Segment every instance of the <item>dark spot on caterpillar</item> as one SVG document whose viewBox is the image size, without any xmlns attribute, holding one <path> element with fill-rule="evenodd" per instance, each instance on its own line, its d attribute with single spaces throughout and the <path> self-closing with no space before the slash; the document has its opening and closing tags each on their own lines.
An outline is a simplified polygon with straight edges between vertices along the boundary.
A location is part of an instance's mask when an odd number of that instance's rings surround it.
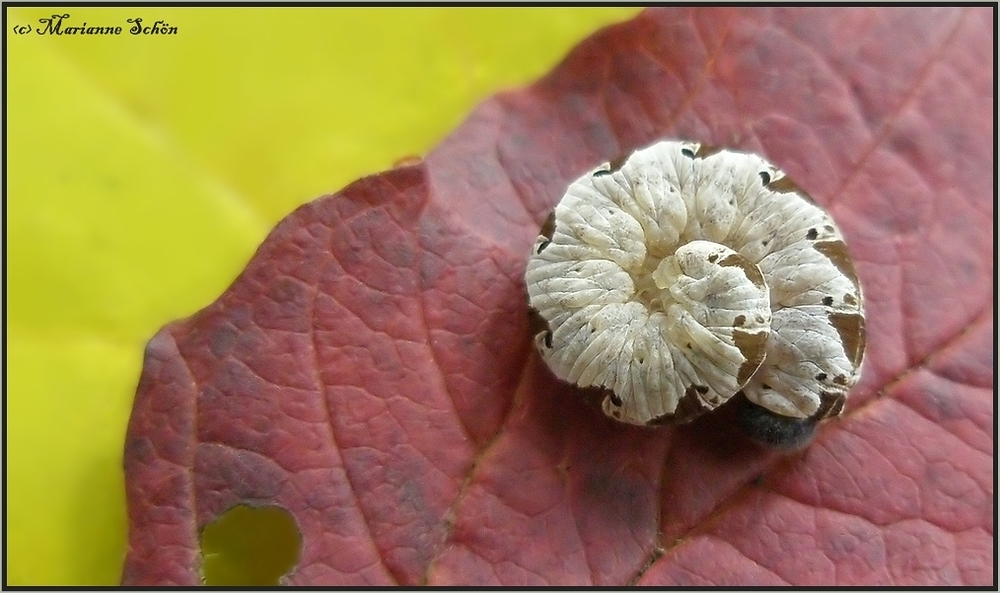
<svg viewBox="0 0 1000 593">
<path fill-rule="evenodd" d="M 759 324 L 763 324 L 764 323 L 764 319 L 759 315 L 758 314 L 755 318 L 757 323 Z"/>
<path fill-rule="evenodd" d="M 553 335 L 552 331 L 546 331 L 544 337 L 544 343 L 547 348 L 552 348 L 552 339 Z"/>
<path fill-rule="evenodd" d="M 763 331 L 753 333 L 734 329 L 733 334 L 734 344 L 746 360 L 737 371 L 737 383 L 741 386 L 745 384 L 753 374 L 759 368 L 765 357 L 766 349 L 767 332 Z"/>
<path fill-rule="evenodd" d="M 707 259 L 708 259 L 709 263 L 715 263 L 718 259 L 718 254 L 713 254 L 709 255 Z"/>
<path fill-rule="evenodd" d="M 767 188 L 778 193 L 799 193 L 805 197 L 807 197 L 805 193 L 799 188 L 789 176 L 785 175 L 785 176 L 772 180 L 767 184 Z"/>
<path fill-rule="evenodd" d="M 827 296 L 822 299 L 822 303 L 827 306 L 831 306 L 833 303 L 833 297 L 829 296 Z"/>
<path fill-rule="evenodd" d="M 823 381 L 827 378 L 826 374 L 821 372 L 816 375 L 815 378 L 818 381 Z"/>
<path fill-rule="evenodd" d="M 769 242 L 769 239 L 766 239 L 762 240 L 762 246 L 767 246 Z"/>
<path fill-rule="evenodd" d="M 647 423 L 649 425 L 657 425 L 667 423 L 685 423 L 693 420 L 699 416 L 710 410 L 705 404 L 697 395 L 697 386 L 691 385 L 685 391 L 684 397 L 679 400 L 676 408 L 672 414 L 665 414 L 659 417 L 654 418 Z"/>
<path fill-rule="evenodd" d="M 762 383 L 762 388 L 765 389 L 770 390 L 771 388 L 768 384 Z"/>
<path fill-rule="evenodd" d="M 702 143 L 699 147 L 698 151 L 694 153 L 694 158 L 699 158 L 703 159 L 713 155 L 723 150 L 723 148 L 719 146 Z"/>
<path fill-rule="evenodd" d="M 695 158 L 695 154 L 691 149 L 687 148 L 681 148 L 681 153 L 685 156 L 692 159 Z"/>
<path fill-rule="evenodd" d="M 843 299 L 844 303 L 850 305 L 855 305 L 856 304 L 856 300 L 854 296 L 853 295 L 849 293 L 845 293 L 843 297 Z"/>
<path fill-rule="evenodd" d="M 551 242 L 555 227 L 555 213 L 553 209 L 550 213 L 543 224 L 540 229 L 540 236 L 546 239 L 541 243 L 537 249 L 536 254 L 540 254 Z"/>
<path fill-rule="evenodd" d="M 738 327 L 744 325 L 746 320 L 746 316 L 741 314 L 741 315 L 736 316 L 734 319 L 733 325 L 734 327 Z"/>
<path fill-rule="evenodd" d="M 538 333 L 545 332 L 551 334 L 551 329 L 547 320 L 546 320 L 539 314 L 537 310 L 529 306 L 529 330 L 532 335 L 537 335 Z"/>
<path fill-rule="evenodd" d="M 843 375 L 838 375 L 833 379 L 833 383 L 844 386 L 846 386 L 847 382 L 847 378 Z"/>
<path fill-rule="evenodd" d="M 596 171 L 592 176 L 597 177 L 607 175 L 619 171 L 625 164 L 632 153 L 627 153 L 619 156 L 609 162 L 608 169 Z"/>
<path fill-rule="evenodd" d="M 692 347 L 693 346 L 689 343 L 687 343 L 686 346 L 688 349 L 691 349 Z"/>
<path fill-rule="evenodd" d="M 709 389 L 708 386 L 698 385 L 695 388 L 697 392 L 703 394 L 707 393 Z"/>
<path fill-rule="evenodd" d="M 549 240 L 551 240 L 553 236 L 555 227 L 555 213 L 553 209 L 548 216 L 541 227 L 540 231 L 540 235 L 544 237 Z"/>
<path fill-rule="evenodd" d="M 610 172 L 616 172 L 622 168 L 632 153 L 627 153 L 619 156 L 613 160 L 609 163 L 610 167 Z"/>
<path fill-rule="evenodd" d="M 721 260 L 718 265 L 725 266 L 735 266 L 741 268 L 748 280 L 756 286 L 760 287 L 764 286 L 764 279 L 758 267 L 748 260 L 736 253 L 732 253 Z"/>
<path fill-rule="evenodd" d="M 611 402 L 614 406 L 618 407 L 622 406 L 623 403 L 621 399 L 618 395 L 614 393 L 610 393 L 609 398 Z"/>
<path fill-rule="evenodd" d="M 807 231 L 806 238 L 809 240 L 814 240 L 817 238 L 818 234 L 817 230 L 815 228 L 811 228 Z"/>
<path fill-rule="evenodd" d="M 856 288 L 858 285 L 857 274 L 844 242 L 839 240 L 833 240 L 829 241 L 821 241 L 814 244 L 814 248 L 829 259 L 834 266 L 850 280 Z"/>
<path fill-rule="evenodd" d="M 828 233 L 833 233 L 835 229 L 832 225 L 827 224 L 823 226 L 823 229 Z"/>
<path fill-rule="evenodd" d="M 763 186 L 766 186 L 769 184 L 771 179 L 769 174 L 765 171 L 762 171 L 758 173 L 761 178 Z"/>
<path fill-rule="evenodd" d="M 637 359 L 637 363 L 639 364 L 643 364 L 644 362 L 644 358 L 642 357 L 638 357 Z"/>
<path fill-rule="evenodd" d="M 841 393 L 827 392 L 821 392 L 820 397 L 820 406 L 814 417 L 818 419 L 826 418 L 838 415 L 843 411 L 845 405 L 846 399 L 845 395 Z"/>
<path fill-rule="evenodd" d="M 831 312 L 828 317 L 829 322 L 837 331 L 842 343 L 846 355 L 855 367 L 859 365 L 863 356 L 865 345 L 865 328 L 864 319 L 861 315 L 854 313 L 843 313 Z"/>
</svg>

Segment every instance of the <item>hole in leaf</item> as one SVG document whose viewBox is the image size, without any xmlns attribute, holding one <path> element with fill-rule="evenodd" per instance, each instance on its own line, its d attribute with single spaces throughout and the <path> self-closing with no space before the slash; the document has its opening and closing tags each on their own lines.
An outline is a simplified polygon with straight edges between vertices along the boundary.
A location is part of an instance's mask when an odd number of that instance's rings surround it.
<svg viewBox="0 0 1000 593">
<path fill-rule="evenodd" d="M 238 505 L 225 512 L 217 519 L 205 527 L 201 533 L 200 544 L 203 560 L 202 573 L 204 584 L 210 586 L 278 586 L 280 577 L 291 571 L 298 562 L 302 545 L 301 534 L 291 514 L 286 510 L 277 506 L 250 507 L 245 505 Z"/>
</svg>

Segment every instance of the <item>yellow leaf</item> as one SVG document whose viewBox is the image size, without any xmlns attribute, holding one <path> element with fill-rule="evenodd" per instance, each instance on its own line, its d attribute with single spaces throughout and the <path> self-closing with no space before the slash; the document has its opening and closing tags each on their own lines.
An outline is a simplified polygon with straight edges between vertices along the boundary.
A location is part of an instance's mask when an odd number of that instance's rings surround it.
<svg viewBox="0 0 1000 593">
<path fill-rule="evenodd" d="M 601 25 L 631 17 L 636 9 L 242 8 L 59 8 L 8 9 L 7 27 L 31 26 L 30 32 L 7 35 L 7 462 L 7 578 L 10 585 L 110 585 L 118 582 L 124 552 L 126 523 L 121 468 L 122 441 L 146 341 L 162 324 L 206 306 L 228 286 L 274 223 L 300 203 L 334 191 L 358 177 L 390 167 L 400 157 L 423 154 L 456 126 L 477 102 L 503 87 L 528 83 L 551 68 L 574 44 Z M 121 35 L 38 34 L 52 14 L 66 14 L 61 27 L 124 27 Z M 176 35 L 131 35 L 128 18 L 177 27 Z"/>
</svg>

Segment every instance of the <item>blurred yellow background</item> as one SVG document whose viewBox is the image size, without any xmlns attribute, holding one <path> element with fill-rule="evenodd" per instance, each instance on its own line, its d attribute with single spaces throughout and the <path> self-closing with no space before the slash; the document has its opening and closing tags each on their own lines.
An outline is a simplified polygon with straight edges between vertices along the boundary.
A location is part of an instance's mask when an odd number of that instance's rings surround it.
<svg viewBox="0 0 1000 593">
<path fill-rule="evenodd" d="M 384 8 L 71 8 L 7 8 L 7 358 L 6 439 L 7 583 L 11 585 L 113 585 L 119 580 L 126 535 L 121 449 L 145 342 L 167 321 L 187 316 L 214 300 L 237 275 L 271 227 L 298 204 L 334 191 L 358 177 L 388 168 L 400 157 L 424 154 L 454 128 L 479 101 L 501 88 L 528 83 L 553 67 L 573 45 L 601 26 L 632 17 L 638 9 Z M 124 26 L 121 36 L 39 35 L 34 29 L 51 14 L 67 13 L 66 26 Z M 139 17 L 147 27 L 158 19 L 178 28 L 177 35 L 132 36 L 125 19 Z M 27 25 L 32 32 L 15 35 L 14 28 Z"/>
</svg>

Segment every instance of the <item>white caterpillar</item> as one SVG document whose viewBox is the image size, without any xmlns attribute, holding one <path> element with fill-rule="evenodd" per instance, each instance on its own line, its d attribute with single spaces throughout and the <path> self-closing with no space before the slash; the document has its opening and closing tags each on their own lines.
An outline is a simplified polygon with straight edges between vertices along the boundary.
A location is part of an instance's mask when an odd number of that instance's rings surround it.
<svg viewBox="0 0 1000 593">
<path fill-rule="evenodd" d="M 604 413 L 624 422 L 641 425 L 689 420 L 720 405 L 737 393 L 781 419 L 818 419 L 841 413 L 849 390 L 858 381 L 864 350 L 864 321 L 861 288 L 841 235 L 829 215 L 806 198 L 784 173 L 758 156 L 707 147 L 693 142 L 663 141 L 614 162 L 604 164 L 571 183 L 533 247 L 525 275 L 530 304 L 547 325 L 535 337 L 542 358 L 559 378 L 583 387 L 596 386 L 610 390 L 603 403 Z"/>
</svg>

